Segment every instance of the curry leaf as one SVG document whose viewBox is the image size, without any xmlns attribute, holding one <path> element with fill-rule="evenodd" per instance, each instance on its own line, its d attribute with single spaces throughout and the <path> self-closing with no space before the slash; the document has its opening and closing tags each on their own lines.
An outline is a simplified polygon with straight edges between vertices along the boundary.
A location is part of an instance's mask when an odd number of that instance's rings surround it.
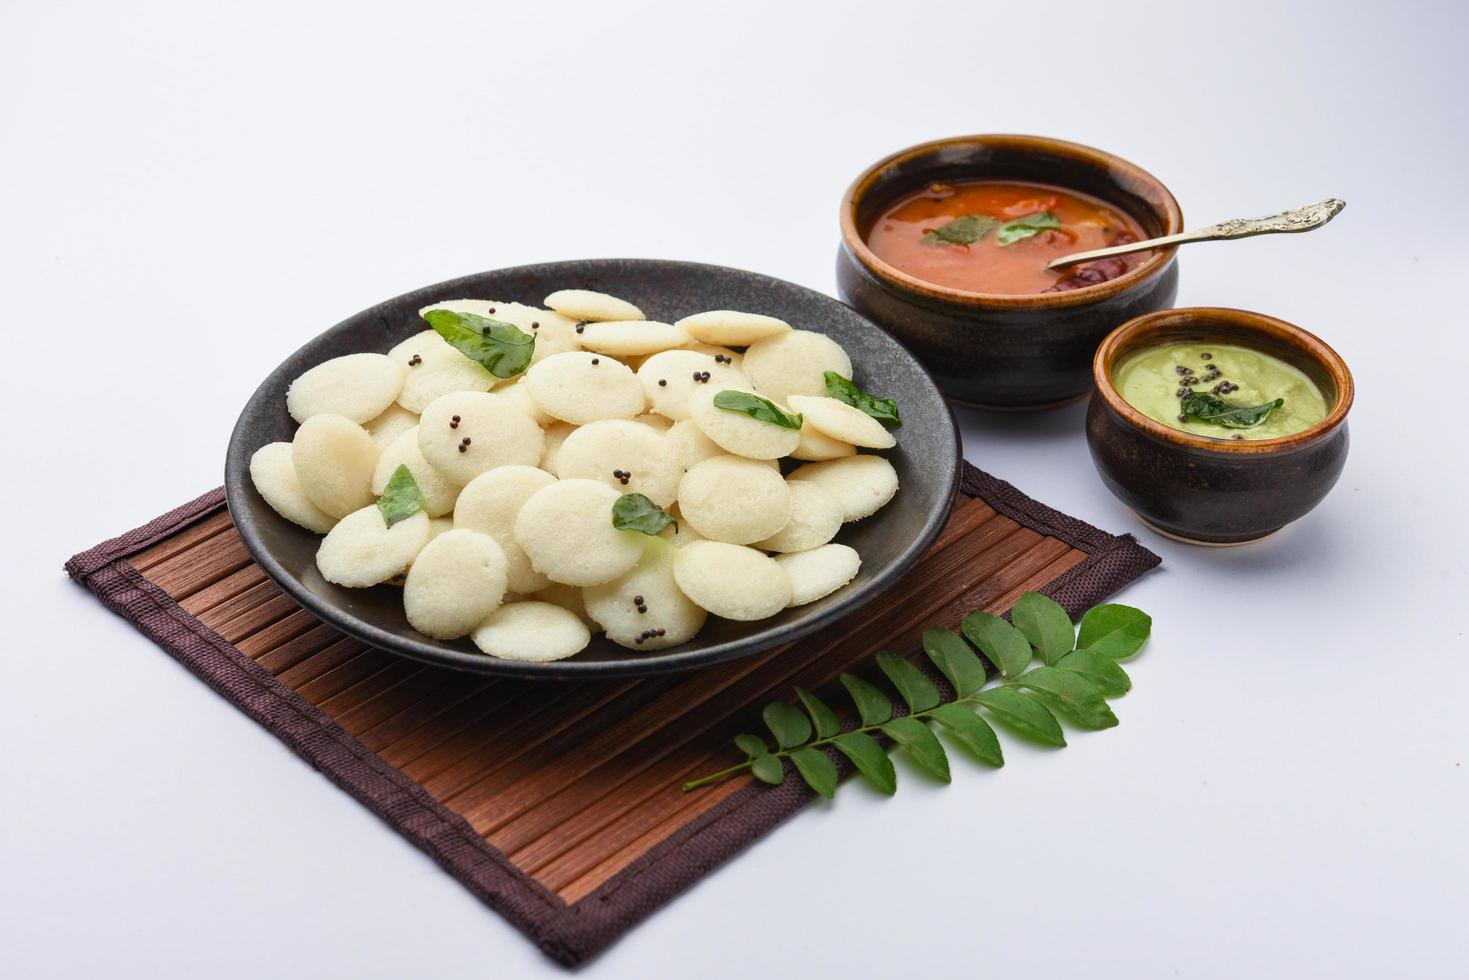
<svg viewBox="0 0 1469 980">
<path fill-rule="evenodd" d="M 895 400 L 874 397 L 863 392 L 850 380 L 835 372 L 827 371 L 823 374 L 826 392 L 829 396 L 861 411 L 886 425 L 899 425 L 900 421 Z"/>
<path fill-rule="evenodd" d="M 1004 765 L 1003 755 L 996 733 L 983 719 L 968 707 L 948 702 L 933 710 L 932 717 L 957 741 L 982 761 L 997 767 Z"/>
<path fill-rule="evenodd" d="M 839 736 L 833 743 L 880 792 L 891 795 L 896 791 L 896 774 L 891 761 L 880 745 L 869 735 L 864 732 L 851 732 Z"/>
<path fill-rule="evenodd" d="M 791 761 L 808 786 L 827 799 L 833 798 L 837 784 L 838 774 L 834 764 L 824 751 L 808 746 L 794 750 L 790 755 Z"/>
<path fill-rule="evenodd" d="M 835 713 L 818 698 L 798 685 L 795 690 L 799 698 L 810 716 L 815 728 L 817 736 L 821 738 L 829 738 L 837 734 L 840 728 L 839 722 Z"/>
<path fill-rule="evenodd" d="M 1218 425 L 1229 428 L 1245 429 L 1256 427 L 1265 421 L 1273 411 L 1284 405 L 1284 398 L 1278 398 L 1266 403 L 1250 406 L 1232 402 L 1209 393 L 1192 391 L 1179 403 L 1182 413 L 1196 421 Z"/>
<path fill-rule="evenodd" d="M 937 779 L 947 783 L 951 780 L 947 756 L 942 745 L 929 727 L 920 720 L 910 717 L 901 717 L 881 726 L 881 730 L 907 751 L 914 762 Z"/>
<path fill-rule="evenodd" d="M 939 703 L 940 697 L 937 687 L 916 667 L 906 660 L 885 651 L 876 654 L 876 661 L 879 667 L 893 684 L 909 707 L 910 712 L 914 714 L 928 710 Z"/>
<path fill-rule="evenodd" d="M 975 701 L 990 712 L 995 718 L 1018 731 L 1046 744 L 1063 748 L 1066 744 L 1063 733 L 1054 716 L 1043 706 L 1011 688 L 995 688 L 981 692 L 975 696 Z"/>
<path fill-rule="evenodd" d="M 412 516 L 422 509 L 423 499 L 421 491 L 407 465 L 400 464 L 390 477 L 376 504 L 387 526 L 391 527 L 400 521 Z"/>
<path fill-rule="evenodd" d="M 1081 620 L 1078 641 L 1078 648 L 1090 649 L 1114 659 L 1123 659 L 1136 653 L 1150 636 L 1152 618 L 1137 608 L 1119 604 L 1103 604 L 1088 610 Z"/>
<path fill-rule="evenodd" d="M 1094 701 L 1069 701 L 1049 692 L 1038 690 L 1030 690 L 1027 695 L 1043 704 L 1052 711 L 1064 717 L 1078 727 L 1089 730 L 1100 730 L 1116 726 L 1119 722 L 1109 705 L 1100 698 Z"/>
<path fill-rule="evenodd" d="M 1082 649 L 1071 652 L 1060 659 L 1055 666 L 1061 669 L 1077 672 L 1091 681 L 1107 696 L 1118 696 L 1127 692 L 1131 685 L 1130 679 L 1124 670 L 1111 658 L 1090 649 Z"/>
<path fill-rule="evenodd" d="M 967 245 L 979 240 L 1000 225 L 999 221 L 991 217 L 973 214 L 960 216 L 937 228 L 925 232 L 920 239 L 921 244 L 952 244 Z"/>
<path fill-rule="evenodd" d="M 1027 592 L 1016 601 L 1011 611 L 1011 621 L 1034 647 L 1045 664 L 1052 664 L 1075 648 L 1075 630 L 1068 615 L 1062 607 L 1053 600 L 1037 592 Z"/>
<path fill-rule="evenodd" d="M 961 632 L 989 658 L 1006 678 L 1014 677 L 1027 667 L 1033 656 L 1030 643 L 1020 631 L 1000 617 L 986 611 L 977 611 L 969 614 L 961 622 Z"/>
<path fill-rule="evenodd" d="M 1117 725 L 1117 720 L 1095 683 L 1079 673 L 1043 666 L 1022 675 L 1016 679 L 1015 685 L 1029 689 L 1047 707 L 1060 713 L 1081 727 L 1093 729 L 1111 727 Z"/>
<path fill-rule="evenodd" d="M 535 348 L 535 338 L 522 332 L 512 324 L 469 313 L 462 313 L 444 309 L 431 309 L 421 315 L 441 337 L 458 351 L 481 365 L 497 378 L 509 378 L 524 372 L 529 365 Z"/>
<path fill-rule="evenodd" d="M 878 725 L 890 719 L 892 715 L 892 701 L 876 687 L 857 676 L 844 672 L 839 678 L 857 707 L 861 721 L 866 726 Z"/>
<path fill-rule="evenodd" d="M 768 754 L 769 750 L 762 738 L 748 734 L 736 735 L 734 741 L 736 746 L 752 758 Z"/>
<path fill-rule="evenodd" d="M 925 652 L 950 683 L 958 696 L 964 696 L 982 687 L 987 679 L 987 674 L 983 664 L 968 643 L 950 630 L 933 627 L 922 634 L 922 644 Z"/>
<path fill-rule="evenodd" d="M 1042 211 L 1004 222 L 995 233 L 998 246 L 1006 246 L 1035 235 L 1043 230 L 1060 228 L 1060 221 L 1049 211 Z"/>
<path fill-rule="evenodd" d="M 742 413 L 761 421 L 787 428 L 799 430 L 802 426 L 803 418 L 800 414 L 788 414 L 766 398 L 747 392 L 727 389 L 719 392 L 714 396 L 713 402 L 714 406 L 729 411 Z"/>
<path fill-rule="evenodd" d="M 671 524 L 677 527 L 677 522 L 666 512 L 645 495 L 638 493 L 622 494 L 612 507 L 612 526 L 617 529 L 637 531 L 647 535 L 656 535 Z"/>
<path fill-rule="evenodd" d="M 767 704 L 762 713 L 763 720 L 781 748 L 788 748 L 799 745 L 811 738 L 812 726 L 805 714 L 787 702 L 778 701 Z"/>
<path fill-rule="evenodd" d="M 774 785 L 782 782 L 784 775 L 783 765 L 779 757 L 769 754 L 756 757 L 753 761 L 751 769 L 755 777 L 763 782 Z"/>
</svg>

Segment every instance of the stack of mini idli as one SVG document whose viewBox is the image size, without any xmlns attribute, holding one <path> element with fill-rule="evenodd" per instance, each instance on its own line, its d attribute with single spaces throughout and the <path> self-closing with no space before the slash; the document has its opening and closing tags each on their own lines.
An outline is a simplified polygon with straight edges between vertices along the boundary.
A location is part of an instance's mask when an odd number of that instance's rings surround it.
<svg viewBox="0 0 1469 980">
<path fill-rule="evenodd" d="M 825 597 L 854 579 L 861 563 L 855 549 L 833 541 L 843 524 L 872 516 L 899 490 L 896 471 L 883 456 L 858 451 L 891 449 L 896 410 L 870 411 L 882 399 L 838 397 L 829 375 L 852 379 L 851 358 L 833 339 L 765 315 L 716 309 L 669 323 L 651 321 L 632 303 L 602 293 L 571 288 L 550 294 L 541 307 L 491 300 L 453 300 L 420 311 L 434 325 L 386 351 L 336 357 L 306 371 L 288 388 L 287 408 L 299 426 L 292 441 L 267 444 L 254 454 L 249 469 L 258 492 L 283 518 L 324 537 L 316 558 L 322 576 L 343 587 L 401 584 L 406 617 L 416 630 L 443 641 L 468 636 L 486 655 L 542 662 L 569 657 L 586 647 L 595 631 L 632 650 L 662 649 L 691 641 L 711 615 L 749 622 Z M 416 483 L 418 507 L 408 516 L 390 520 L 377 501 L 404 468 Z M 511 377 L 470 342 L 491 325 L 521 357 Z M 630 523 L 613 516 L 629 503 L 645 518 Z"/>
</svg>

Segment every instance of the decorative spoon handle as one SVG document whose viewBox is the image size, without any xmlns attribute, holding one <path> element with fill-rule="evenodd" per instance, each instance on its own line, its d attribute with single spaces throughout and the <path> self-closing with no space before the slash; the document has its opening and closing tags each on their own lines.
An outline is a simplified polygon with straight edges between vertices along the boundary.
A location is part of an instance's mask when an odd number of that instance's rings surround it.
<svg viewBox="0 0 1469 980">
<path fill-rule="evenodd" d="M 1197 230 L 1063 256 L 1048 263 L 1048 269 L 1102 258 L 1191 242 L 1241 238 L 1264 234 L 1305 232 L 1322 226 L 1341 212 L 1345 205 L 1343 200 L 1331 198 L 1320 202 L 1262 217 L 1233 219 Z"/>
</svg>

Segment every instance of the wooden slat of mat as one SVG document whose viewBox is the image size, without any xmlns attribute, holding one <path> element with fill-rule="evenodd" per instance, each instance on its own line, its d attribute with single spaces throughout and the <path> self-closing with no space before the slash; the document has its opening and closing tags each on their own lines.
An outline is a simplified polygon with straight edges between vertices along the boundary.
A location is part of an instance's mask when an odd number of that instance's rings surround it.
<svg viewBox="0 0 1469 980">
<path fill-rule="evenodd" d="M 758 708 L 768 700 L 789 695 L 792 683 L 825 692 L 839 673 L 863 663 L 880 647 L 915 656 L 917 626 L 956 621 L 972 608 L 1005 608 L 1020 592 L 1052 580 L 1085 556 L 1010 519 L 976 498 L 961 498 L 947 526 L 913 574 L 854 614 L 793 646 L 687 675 L 611 683 L 547 684 L 483 678 L 405 661 L 343 636 L 297 608 L 252 564 L 225 514 L 212 516 L 130 558 L 129 563 L 196 616 L 448 807 L 521 868 L 569 902 L 585 895 L 745 785 L 740 778 L 690 795 L 680 792 L 680 782 L 732 762 L 729 738 L 740 730 L 758 730 Z"/>
</svg>

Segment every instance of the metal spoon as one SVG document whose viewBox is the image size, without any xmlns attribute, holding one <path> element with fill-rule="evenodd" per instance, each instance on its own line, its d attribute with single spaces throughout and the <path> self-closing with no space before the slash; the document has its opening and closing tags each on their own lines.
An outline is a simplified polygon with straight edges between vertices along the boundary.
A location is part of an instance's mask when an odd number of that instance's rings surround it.
<svg viewBox="0 0 1469 980">
<path fill-rule="evenodd" d="M 1320 202 L 1262 217 L 1247 219 L 1234 219 L 1196 230 L 1063 256 L 1048 263 L 1047 268 L 1054 268 L 1101 258 L 1191 242 L 1241 238 L 1264 234 L 1305 232 L 1323 226 L 1343 210 L 1346 204 L 1343 200 L 1331 198 Z"/>
</svg>

